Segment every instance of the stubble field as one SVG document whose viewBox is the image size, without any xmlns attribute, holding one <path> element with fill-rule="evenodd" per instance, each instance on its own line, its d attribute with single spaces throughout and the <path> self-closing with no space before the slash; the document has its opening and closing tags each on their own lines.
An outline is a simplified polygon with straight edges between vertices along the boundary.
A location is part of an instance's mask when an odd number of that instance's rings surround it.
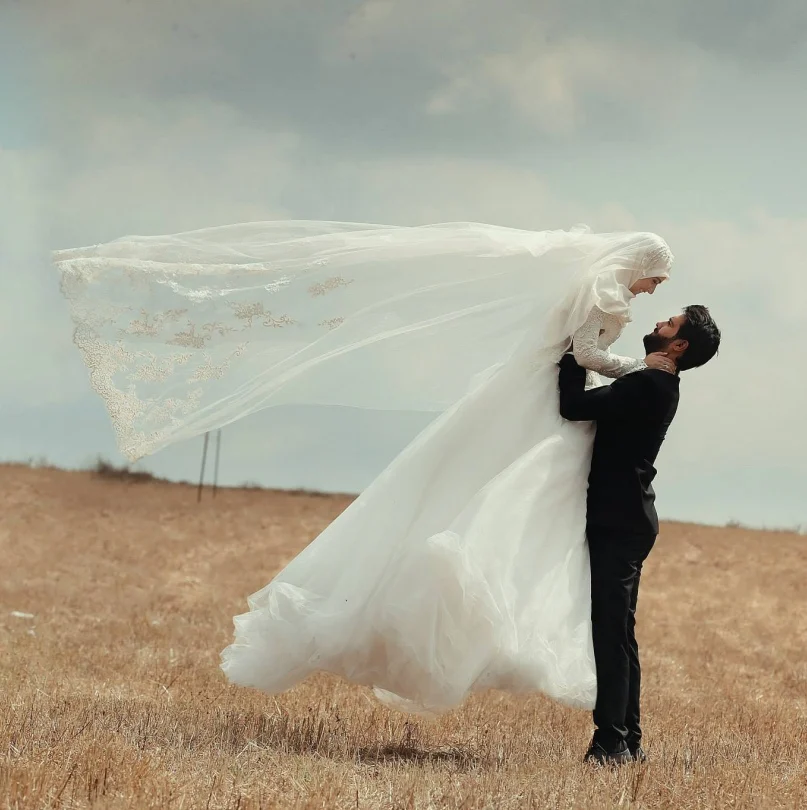
<svg viewBox="0 0 807 810">
<path fill-rule="evenodd" d="M 431 722 L 392 713 L 372 701 L 367 691 L 321 674 L 286 694 L 271 697 L 227 685 L 218 668 L 218 652 L 231 641 L 231 616 L 244 611 L 246 595 L 258 589 L 351 501 L 348 497 L 227 489 L 197 505 L 193 487 L 15 466 L 0 467 L 0 619 L 2 711 L 0 718 L 0 805 L 4 808 L 467 808 L 799 808 L 807 806 L 807 538 L 798 534 L 667 524 L 646 566 L 639 606 L 639 634 L 643 657 L 645 730 L 650 763 L 597 772 L 579 763 L 591 733 L 588 714 L 559 707 L 541 698 L 489 693 L 474 696 L 459 710 Z"/>
</svg>

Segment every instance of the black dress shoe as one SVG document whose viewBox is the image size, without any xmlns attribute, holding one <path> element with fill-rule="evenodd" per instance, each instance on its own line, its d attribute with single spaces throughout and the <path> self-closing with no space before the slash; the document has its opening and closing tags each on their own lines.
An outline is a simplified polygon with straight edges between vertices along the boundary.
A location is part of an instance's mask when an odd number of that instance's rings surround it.
<svg viewBox="0 0 807 810">
<path fill-rule="evenodd" d="M 634 761 L 643 764 L 647 762 L 647 756 L 644 750 L 640 744 L 635 746 L 629 746 L 629 750 Z"/>
<path fill-rule="evenodd" d="M 592 743 L 587 752 L 584 758 L 584 763 L 602 766 L 612 766 L 630 763 L 633 759 L 631 753 L 625 744 L 620 748 L 614 751 L 608 751 L 598 743 Z"/>
</svg>

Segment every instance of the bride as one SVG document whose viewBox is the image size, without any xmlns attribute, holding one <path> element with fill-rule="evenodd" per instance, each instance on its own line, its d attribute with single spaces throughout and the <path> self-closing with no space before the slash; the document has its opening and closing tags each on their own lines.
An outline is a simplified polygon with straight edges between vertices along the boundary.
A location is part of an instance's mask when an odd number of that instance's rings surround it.
<svg viewBox="0 0 807 810">
<path fill-rule="evenodd" d="M 597 691 L 591 637 L 588 551 L 585 542 L 586 490 L 594 426 L 560 419 L 556 362 L 569 347 L 588 372 L 589 387 L 645 367 L 667 368 L 663 354 L 632 360 L 608 351 L 630 319 L 631 299 L 668 279 L 673 256 L 663 239 L 651 233 L 592 234 L 586 229 L 533 232 L 469 223 L 404 228 L 336 223 L 273 222 L 215 228 L 170 236 L 134 237 L 54 254 L 76 326 L 75 336 L 94 386 L 107 404 L 121 449 L 132 459 L 281 402 L 325 403 L 440 413 L 339 517 L 249 601 L 249 612 L 235 618 L 235 641 L 222 654 L 222 668 L 231 682 L 272 692 L 285 691 L 316 670 L 328 671 L 373 688 L 380 701 L 410 712 L 441 712 L 457 706 L 472 689 L 539 690 L 568 705 L 592 709 Z"/>
</svg>

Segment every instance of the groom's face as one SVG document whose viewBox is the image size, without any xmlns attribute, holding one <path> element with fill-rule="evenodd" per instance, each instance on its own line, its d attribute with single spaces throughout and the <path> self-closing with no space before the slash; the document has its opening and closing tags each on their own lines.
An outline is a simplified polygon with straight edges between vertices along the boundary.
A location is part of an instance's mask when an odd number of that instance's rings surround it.
<svg viewBox="0 0 807 810">
<path fill-rule="evenodd" d="M 679 328 L 685 321 L 687 317 L 683 314 L 679 314 L 668 319 L 657 323 L 654 331 L 644 337 L 644 341 L 645 349 L 648 354 L 660 351 L 664 351 L 672 341 L 676 339 Z"/>
</svg>

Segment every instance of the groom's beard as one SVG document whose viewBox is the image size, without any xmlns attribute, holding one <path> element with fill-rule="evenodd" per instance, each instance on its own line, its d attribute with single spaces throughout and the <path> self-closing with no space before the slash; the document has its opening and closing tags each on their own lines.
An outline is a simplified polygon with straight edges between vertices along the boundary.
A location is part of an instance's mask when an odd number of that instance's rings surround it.
<svg viewBox="0 0 807 810">
<path fill-rule="evenodd" d="M 663 337 L 655 332 L 646 335 L 643 339 L 644 347 L 647 355 L 648 354 L 665 351 L 673 339 Z"/>
</svg>

